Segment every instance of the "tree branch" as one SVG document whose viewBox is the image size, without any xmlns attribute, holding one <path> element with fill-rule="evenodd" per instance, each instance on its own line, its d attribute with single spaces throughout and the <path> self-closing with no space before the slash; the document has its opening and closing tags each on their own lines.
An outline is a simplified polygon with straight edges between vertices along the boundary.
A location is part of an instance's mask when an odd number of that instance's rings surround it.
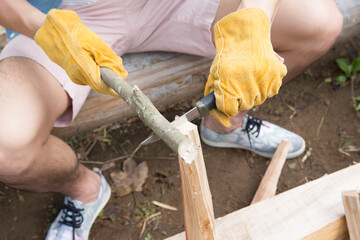
<svg viewBox="0 0 360 240">
<path fill-rule="evenodd" d="M 119 77 L 116 73 L 109 69 L 101 66 L 101 76 L 102 80 L 116 92 L 117 92 L 122 99 L 136 112 L 145 125 L 152 129 L 168 146 L 182 158 L 190 163 L 196 157 L 198 150 L 197 146 L 189 141 L 183 134 L 166 119 L 162 115 L 136 85 L 132 87 L 125 81 Z"/>
</svg>

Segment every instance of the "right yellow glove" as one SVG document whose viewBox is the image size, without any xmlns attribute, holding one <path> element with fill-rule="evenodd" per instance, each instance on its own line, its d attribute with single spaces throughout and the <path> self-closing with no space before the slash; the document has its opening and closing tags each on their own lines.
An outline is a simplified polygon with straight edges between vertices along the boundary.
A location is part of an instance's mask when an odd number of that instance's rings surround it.
<svg viewBox="0 0 360 240">
<path fill-rule="evenodd" d="M 52 61 L 56 63 L 65 70 L 73 82 L 83 85 L 88 85 L 96 91 L 115 96 L 119 96 L 116 92 L 105 84 L 102 80 L 100 74 L 100 66 L 106 67 L 111 69 L 124 79 L 127 77 L 127 71 L 123 68 L 122 59 L 105 43 L 103 39 L 93 32 L 85 27 L 75 12 L 66 10 L 62 10 L 52 9 L 47 15 L 45 23 L 37 32 L 34 38 L 37 44 L 42 48 Z"/>
<path fill-rule="evenodd" d="M 282 82 L 282 78 L 286 75 L 287 71 L 285 66 L 277 57 L 273 49 L 270 38 L 270 22 L 268 17 L 263 10 L 256 8 L 247 8 L 233 13 L 225 17 L 216 23 L 214 27 L 214 34 L 216 49 L 216 55 L 210 69 L 210 74 L 207 81 L 204 94 L 206 95 L 212 91 L 215 93 L 217 110 L 212 110 L 211 113 L 223 126 L 230 127 L 231 125 L 229 118 L 237 115 L 240 110 L 247 110 L 256 105 L 262 104 L 267 98 L 277 94 Z"/>
</svg>

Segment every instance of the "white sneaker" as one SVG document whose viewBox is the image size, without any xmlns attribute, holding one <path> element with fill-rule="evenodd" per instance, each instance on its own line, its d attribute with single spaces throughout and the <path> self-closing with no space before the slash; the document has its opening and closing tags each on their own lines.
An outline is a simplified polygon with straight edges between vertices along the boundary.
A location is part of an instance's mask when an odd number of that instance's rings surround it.
<svg viewBox="0 0 360 240">
<path fill-rule="evenodd" d="M 206 127 L 202 121 L 200 129 L 202 141 L 208 145 L 216 147 L 229 148 L 240 148 L 254 152 L 259 155 L 271 159 L 282 139 L 291 143 L 287 156 L 287 159 L 298 157 L 304 152 L 306 145 L 304 139 L 300 136 L 276 125 L 248 115 L 246 115 L 244 119 L 242 127 L 234 130 L 233 132 L 226 134 L 218 133 Z"/>
<path fill-rule="evenodd" d="M 65 197 L 65 199 L 62 210 L 59 213 L 55 220 L 50 227 L 46 236 L 45 240 L 87 240 L 89 235 L 90 230 L 93 223 L 100 212 L 105 206 L 110 198 L 111 192 L 110 187 L 101 173 L 99 169 L 95 168 L 94 167 L 94 171 L 99 174 L 101 178 L 100 189 L 98 199 L 94 202 L 87 203 L 85 204 L 80 201 L 74 200 L 69 197 Z"/>
</svg>

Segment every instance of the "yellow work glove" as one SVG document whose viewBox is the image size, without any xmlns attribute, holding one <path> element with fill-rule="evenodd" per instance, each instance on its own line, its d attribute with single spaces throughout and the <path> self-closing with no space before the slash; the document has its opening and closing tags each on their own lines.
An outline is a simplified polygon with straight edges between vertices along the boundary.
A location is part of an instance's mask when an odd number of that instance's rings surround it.
<svg viewBox="0 0 360 240">
<path fill-rule="evenodd" d="M 214 34 L 216 50 L 216 55 L 210 69 L 210 74 L 207 81 L 205 89 L 205 96 L 212 91 L 215 93 L 217 110 L 212 110 L 211 113 L 223 126 L 230 127 L 231 125 L 229 118 L 237 115 L 240 110 L 247 110 L 256 105 L 262 104 L 267 98 L 277 94 L 282 82 L 282 78 L 286 75 L 287 71 L 285 66 L 277 57 L 273 49 L 270 38 L 270 22 L 268 17 L 263 10 L 256 8 L 247 8 L 228 15 L 216 23 L 214 27 Z"/>
<path fill-rule="evenodd" d="M 103 39 L 89 29 L 85 27 L 75 12 L 71 11 L 52 9 L 47 15 L 45 23 L 37 32 L 34 38 L 37 44 L 42 48 L 52 61 L 56 63 L 65 70 L 73 82 L 82 85 L 88 85 L 96 91 L 115 96 L 119 95 L 104 83 L 100 76 L 100 66 L 110 68 L 119 75 L 123 79 L 127 77 L 127 71 L 123 68 L 122 59 L 105 43 Z"/>
</svg>

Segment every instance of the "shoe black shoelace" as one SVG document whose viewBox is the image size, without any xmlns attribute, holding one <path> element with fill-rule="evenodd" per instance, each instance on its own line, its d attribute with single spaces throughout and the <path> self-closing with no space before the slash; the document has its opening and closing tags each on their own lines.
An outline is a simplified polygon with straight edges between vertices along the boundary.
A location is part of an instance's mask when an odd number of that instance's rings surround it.
<svg viewBox="0 0 360 240">
<path fill-rule="evenodd" d="M 60 222 L 58 223 L 64 224 L 73 228 L 73 240 L 75 240 L 75 228 L 80 228 L 83 221 L 83 216 L 81 212 L 82 211 L 85 209 L 76 208 L 73 202 L 69 200 L 67 204 L 64 203 L 62 209 L 64 210 L 63 211 Z"/>
<path fill-rule="evenodd" d="M 245 126 L 245 128 L 241 131 L 245 131 L 247 134 L 250 145 L 250 148 L 252 148 L 252 145 L 250 135 L 251 132 L 254 136 L 256 134 L 255 138 L 256 137 L 260 136 L 259 135 L 262 123 L 262 121 L 261 119 L 250 116 L 249 115 Z"/>
</svg>

